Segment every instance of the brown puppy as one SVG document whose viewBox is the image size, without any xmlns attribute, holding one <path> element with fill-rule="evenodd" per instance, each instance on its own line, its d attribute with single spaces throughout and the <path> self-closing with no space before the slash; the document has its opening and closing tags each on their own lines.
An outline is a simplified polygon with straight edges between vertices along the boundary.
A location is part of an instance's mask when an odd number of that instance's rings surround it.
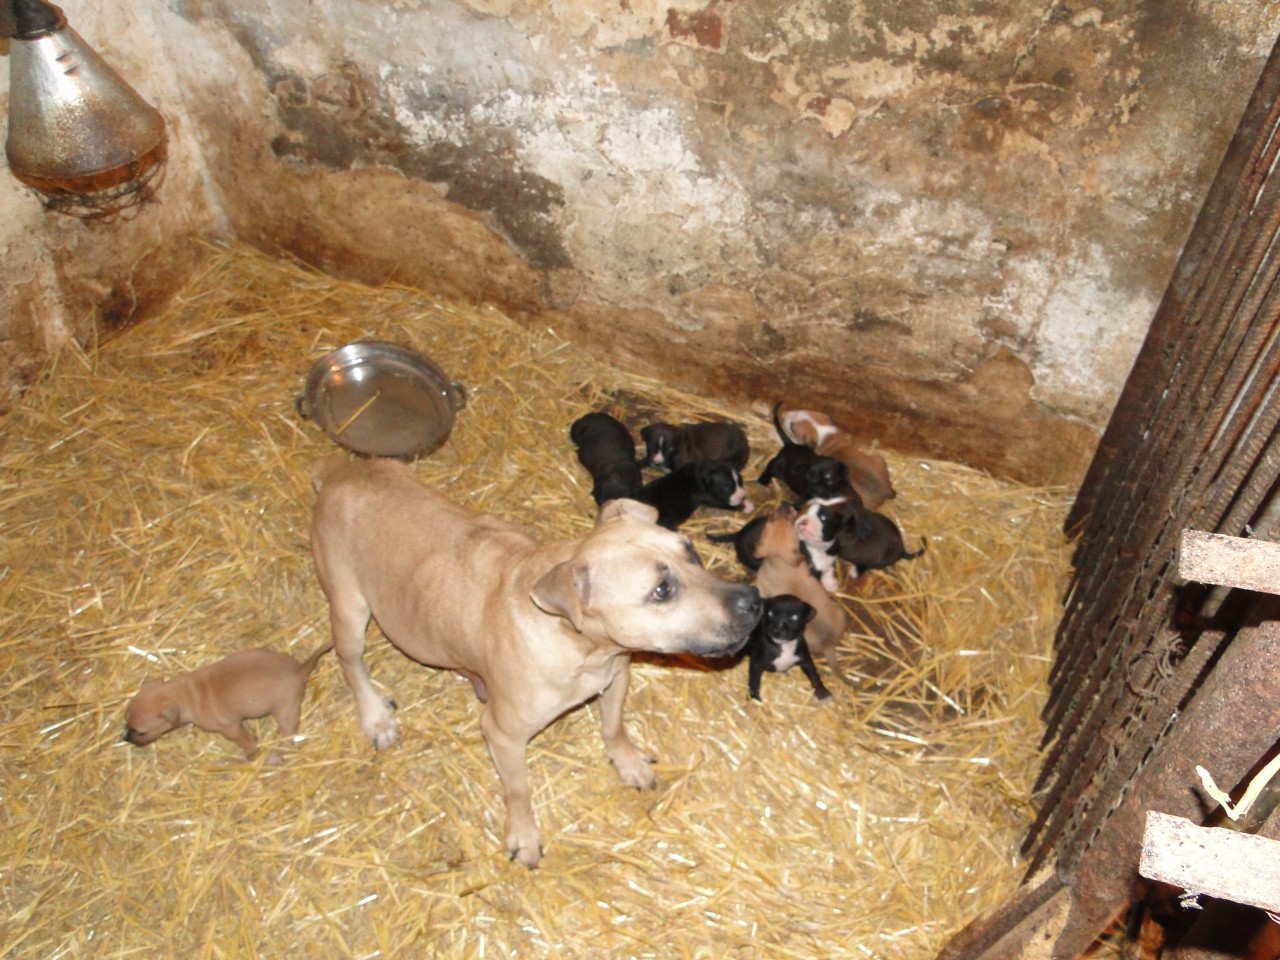
<svg viewBox="0 0 1280 960">
<path fill-rule="evenodd" d="M 805 627 L 804 638 L 811 652 L 822 652 L 831 671 L 839 676 L 835 647 L 847 626 L 847 615 L 841 606 L 834 601 L 811 571 L 809 563 L 802 551 L 795 527 L 796 511 L 788 505 L 775 509 L 761 530 L 754 553 L 761 563 L 754 582 L 761 596 L 767 598 L 790 594 L 799 598 L 814 608 L 815 614 Z"/>
<path fill-rule="evenodd" d="M 256 754 L 256 742 L 244 724 L 244 720 L 273 716 L 284 739 L 296 735 L 307 681 L 319 658 L 333 646 L 331 642 L 318 649 L 302 664 L 285 654 L 263 649 L 242 650 L 214 663 L 209 664 L 169 681 L 147 680 L 126 708 L 126 741 L 142 747 L 185 723 L 226 737 L 241 747 L 247 760 Z M 280 763 L 280 754 L 273 750 L 267 757 L 267 763 Z"/>
<path fill-rule="evenodd" d="M 825 413 L 809 410 L 792 410 L 781 414 L 780 419 L 783 431 L 794 441 L 813 448 L 816 453 L 838 460 L 847 466 L 850 485 L 858 492 L 866 509 L 875 510 L 887 500 L 896 497 L 885 460 L 881 456 L 861 450 L 850 435 L 833 422 Z"/>
<path fill-rule="evenodd" d="M 649 758 L 627 739 L 622 721 L 631 652 L 638 650 L 720 656 L 740 650 L 763 611 L 756 589 L 723 581 L 704 570 L 688 537 L 657 526 L 655 509 L 625 498 L 606 501 L 591 532 L 570 542 L 542 544 L 502 521 L 467 510 L 421 485 L 406 464 L 387 460 L 348 461 L 330 456 L 316 465 L 311 476 L 318 493 L 312 524 L 312 545 L 319 581 L 328 599 L 337 655 L 356 699 L 362 727 L 376 748 L 395 744 L 399 735 L 392 704 L 377 693 L 362 661 L 367 623 L 373 618 L 395 646 L 420 663 L 461 672 L 472 679 L 485 705 L 479 722 L 503 786 L 507 810 L 505 845 L 510 856 L 533 868 L 541 858 L 541 837 L 531 805 L 526 746 L 533 736 L 570 709 L 596 697 L 606 751 L 624 783 L 642 789 L 656 786 Z"/>
</svg>

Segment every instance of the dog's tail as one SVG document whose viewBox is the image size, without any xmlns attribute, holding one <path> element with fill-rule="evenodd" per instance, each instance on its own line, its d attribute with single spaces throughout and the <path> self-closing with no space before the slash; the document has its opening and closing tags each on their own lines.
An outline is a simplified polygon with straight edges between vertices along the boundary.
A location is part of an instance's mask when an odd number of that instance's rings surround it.
<svg viewBox="0 0 1280 960">
<path fill-rule="evenodd" d="M 927 539 L 923 536 L 920 537 L 920 549 L 914 552 L 904 552 L 903 559 L 909 560 L 917 558 L 925 553 L 927 548 Z"/>
<path fill-rule="evenodd" d="M 328 477 L 334 470 L 347 462 L 345 457 L 338 454 L 331 454 L 320 459 L 313 465 L 310 474 L 313 490 L 317 493 L 321 490 Z"/>
<path fill-rule="evenodd" d="M 737 536 L 737 532 L 731 532 L 720 534 L 710 532 L 706 532 L 705 535 L 708 540 L 718 543 L 729 543 L 734 541 Z"/>
<path fill-rule="evenodd" d="M 772 417 L 774 425 L 780 440 L 784 447 L 794 443 L 786 433 L 782 426 L 780 419 L 780 410 L 782 405 L 782 401 L 777 401 L 774 406 L 772 412 Z"/>
<path fill-rule="evenodd" d="M 302 668 L 306 676 L 309 676 L 316 666 L 323 655 L 333 649 L 335 643 L 331 640 L 313 652 L 302 664 Z"/>
</svg>

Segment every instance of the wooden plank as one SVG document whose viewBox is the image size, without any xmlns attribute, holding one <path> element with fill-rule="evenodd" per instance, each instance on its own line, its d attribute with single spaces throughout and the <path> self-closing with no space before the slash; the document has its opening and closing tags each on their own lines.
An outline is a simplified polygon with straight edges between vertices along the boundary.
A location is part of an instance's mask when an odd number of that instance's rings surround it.
<svg viewBox="0 0 1280 960">
<path fill-rule="evenodd" d="M 1226 829 L 1201 827 L 1186 819 L 1149 810 L 1147 817 L 1138 872 L 1146 878 L 1178 886 L 1190 893 L 1200 893 L 1280 913 L 1280 842 L 1262 837 Z"/>
<path fill-rule="evenodd" d="M 1244 538 L 1184 529 L 1181 533 L 1177 572 L 1184 580 L 1276 594 L 1280 594 L 1280 543 Z"/>
</svg>

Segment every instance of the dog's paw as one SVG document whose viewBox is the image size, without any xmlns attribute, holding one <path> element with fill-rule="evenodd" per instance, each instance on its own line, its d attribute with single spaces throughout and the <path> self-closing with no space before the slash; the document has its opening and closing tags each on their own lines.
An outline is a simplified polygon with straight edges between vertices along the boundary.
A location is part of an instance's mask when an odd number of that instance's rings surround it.
<svg viewBox="0 0 1280 960">
<path fill-rule="evenodd" d="M 372 744 L 376 749 L 381 750 L 396 745 L 400 739 L 399 726 L 397 721 L 393 718 L 377 725 L 371 730 L 366 731 Z"/>
<path fill-rule="evenodd" d="M 611 759 L 623 783 L 637 789 L 654 789 L 657 785 L 657 779 L 652 767 L 653 759 L 635 747 L 628 744 L 628 748 L 616 750 Z"/>
<path fill-rule="evenodd" d="M 362 728 L 374 747 L 380 750 L 394 745 L 399 742 L 400 737 L 398 720 L 394 717 L 395 701 L 388 696 L 378 703 L 378 708 L 362 717 Z"/>
<path fill-rule="evenodd" d="M 543 855 L 540 834 L 536 827 L 513 830 L 508 833 L 505 844 L 509 859 L 514 862 L 518 862 L 531 869 L 537 867 Z"/>
</svg>

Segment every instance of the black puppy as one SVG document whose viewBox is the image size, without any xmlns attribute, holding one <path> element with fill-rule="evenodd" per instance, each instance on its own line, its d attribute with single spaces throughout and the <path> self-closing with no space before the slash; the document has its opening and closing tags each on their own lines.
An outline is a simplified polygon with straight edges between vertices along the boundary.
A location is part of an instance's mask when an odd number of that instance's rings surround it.
<svg viewBox="0 0 1280 960">
<path fill-rule="evenodd" d="M 710 463 L 689 463 L 644 485 L 634 498 L 659 509 L 658 524 L 674 531 L 701 506 L 730 510 L 750 510 L 752 506 L 746 495 L 739 472 L 728 463 L 718 461 Z"/>
<path fill-rule="evenodd" d="M 844 463 L 833 458 L 817 454 L 813 448 L 791 440 L 781 426 L 779 416 L 780 402 L 773 408 L 773 421 L 783 447 L 768 463 L 757 481 L 766 487 L 776 478 L 792 490 L 800 500 L 841 497 L 848 499 L 856 498 L 860 506 L 861 499 L 849 482 L 848 469 Z"/>
<path fill-rule="evenodd" d="M 810 682 L 818 700 L 829 700 L 832 695 L 822 682 L 804 639 L 804 628 L 816 613 L 811 605 L 790 593 L 764 599 L 764 613 L 750 636 L 746 649 L 749 660 L 749 694 L 752 699 L 760 700 L 760 683 L 764 672 L 783 672 L 798 664 Z"/>
<path fill-rule="evenodd" d="M 913 559 L 924 553 L 927 542 L 922 539 L 920 550 L 913 553 L 906 551 L 900 530 L 890 518 L 880 513 L 859 509 L 847 517 L 836 535 L 833 552 L 851 565 L 850 576 L 855 577 L 868 570 L 886 568 L 903 559 Z"/>
<path fill-rule="evenodd" d="M 691 462 L 727 461 L 739 471 L 745 468 L 749 455 L 749 444 L 745 433 L 740 426 L 729 422 L 684 423 L 678 426 L 666 423 L 655 423 L 640 429 L 641 437 L 646 446 L 646 456 L 642 464 L 666 471 L 673 470 Z"/>
<path fill-rule="evenodd" d="M 570 428 L 570 438 L 577 446 L 577 457 L 593 478 L 592 496 L 599 506 L 612 499 L 637 497 L 642 487 L 641 467 L 636 459 L 636 447 L 634 439 L 625 425 L 607 413 L 589 413 L 575 421 Z"/>
</svg>

